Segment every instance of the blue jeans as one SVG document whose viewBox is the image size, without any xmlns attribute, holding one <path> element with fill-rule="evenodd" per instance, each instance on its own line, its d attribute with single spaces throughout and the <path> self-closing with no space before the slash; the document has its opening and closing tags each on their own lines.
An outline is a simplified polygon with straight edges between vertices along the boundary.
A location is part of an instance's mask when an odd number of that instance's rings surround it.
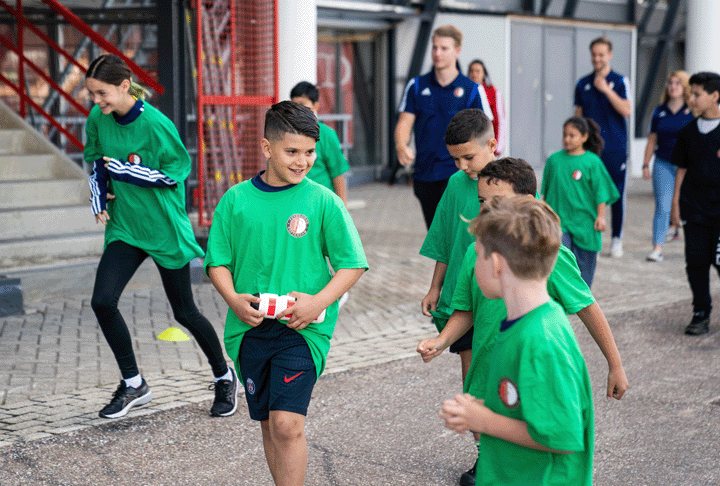
<svg viewBox="0 0 720 486">
<path fill-rule="evenodd" d="M 655 157 L 652 175 L 653 188 L 655 197 L 655 211 L 653 221 L 653 241 L 654 245 L 663 245 L 668 230 L 670 218 L 671 204 L 674 191 L 675 177 L 677 167 L 666 160 L 661 158 Z"/>
<path fill-rule="evenodd" d="M 597 257 L 597 252 L 590 251 L 579 248 L 574 244 L 571 233 L 562 232 L 562 244 L 574 253 L 581 275 L 581 277 L 590 288 L 593 280 L 596 267 Z"/>
</svg>

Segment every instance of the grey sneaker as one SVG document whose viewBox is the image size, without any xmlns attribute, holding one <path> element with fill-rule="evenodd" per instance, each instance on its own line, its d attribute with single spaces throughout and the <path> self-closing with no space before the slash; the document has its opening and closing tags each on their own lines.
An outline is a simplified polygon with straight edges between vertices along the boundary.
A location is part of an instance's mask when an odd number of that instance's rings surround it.
<svg viewBox="0 0 720 486">
<path fill-rule="evenodd" d="M 622 239 L 617 237 L 613 237 L 611 241 L 610 256 L 616 258 L 621 258 L 624 254 L 623 250 Z"/>
<path fill-rule="evenodd" d="M 103 418 L 117 418 L 125 416 L 132 407 L 149 403 L 152 399 L 152 394 L 145 380 L 143 378 L 141 384 L 137 389 L 126 385 L 123 379 L 114 393 L 111 402 L 99 412 L 99 416 Z"/>
<path fill-rule="evenodd" d="M 211 410 L 211 416 L 218 417 L 225 417 L 233 415 L 237 408 L 238 378 L 234 370 L 230 368 L 233 380 L 219 380 L 212 384 L 207 388 L 215 391 L 215 398 Z"/>
</svg>

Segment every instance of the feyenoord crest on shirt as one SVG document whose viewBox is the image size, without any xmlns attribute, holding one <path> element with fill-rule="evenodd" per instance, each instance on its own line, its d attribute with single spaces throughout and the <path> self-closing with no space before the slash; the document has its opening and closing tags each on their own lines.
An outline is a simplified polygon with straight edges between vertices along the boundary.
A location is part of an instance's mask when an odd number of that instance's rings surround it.
<svg viewBox="0 0 720 486">
<path fill-rule="evenodd" d="M 140 164 L 142 163 L 142 159 L 140 155 L 136 153 L 130 153 L 127 157 L 128 162 L 132 163 L 133 164 Z"/>
<path fill-rule="evenodd" d="M 518 407 L 520 402 L 519 394 L 517 386 L 510 378 L 502 378 L 499 383 L 498 390 L 498 395 L 503 404 L 509 409 L 514 409 Z"/>
<path fill-rule="evenodd" d="M 287 229 L 290 234 L 294 237 L 299 238 L 307 234 L 309 223 L 309 219 L 305 215 L 301 214 L 293 214 L 288 220 L 286 224 Z"/>
</svg>

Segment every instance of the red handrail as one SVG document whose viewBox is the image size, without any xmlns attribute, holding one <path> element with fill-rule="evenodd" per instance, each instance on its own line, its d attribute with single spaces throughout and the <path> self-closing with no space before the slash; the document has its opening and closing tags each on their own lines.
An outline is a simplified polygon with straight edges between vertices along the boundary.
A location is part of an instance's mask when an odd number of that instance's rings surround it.
<svg viewBox="0 0 720 486">
<path fill-rule="evenodd" d="M 71 24 L 86 36 L 108 52 L 119 56 L 141 80 L 159 94 L 164 94 L 164 87 L 156 81 L 145 71 L 133 61 L 126 56 L 112 44 L 95 31 L 67 8 L 55 0 L 41 0 L 54 11 L 62 16 Z"/>
<path fill-rule="evenodd" d="M 6 84 L 18 94 L 22 101 L 29 104 L 42 115 L 57 129 L 67 137 L 75 145 L 82 150 L 84 147 L 80 141 L 57 122 L 52 116 L 47 113 L 26 94 L 20 89 L 14 85 L 4 76 L 0 73 L 0 81 Z"/>
<path fill-rule="evenodd" d="M 30 105 L 73 144 L 82 150 L 84 145 L 71 133 L 41 107 L 25 92 L 24 75 L 24 65 L 29 66 L 46 82 L 84 116 L 88 116 L 89 111 L 81 105 L 42 70 L 24 55 L 23 34 L 23 29 L 27 28 L 54 50 L 64 57 L 70 63 L 80 69 L 81 73 L 87 73 L 87 68 L 61 47 L 23 15 L 22 0 L 16 0 L 16 8 L 11 7 L 5 0 L 0 0 L 0 6 L 17 20 L 17 46 L 4 36 L 0 36 L 0 44 L 15 53 L 18 57 L 18 87 L 0 73 L 0 82 L 4 83 L 17 93 L 20 99 L 20 115 L 24 118 L 26 114 L 26 105 Z M 159 94 L 164 93 L 164 87 L 140 67 L 68 9 L 55 0 L 41 0 L 55 12 L 103 49 L 120 57 L 138 77 L 142 82 L 150 87 Z"/>
<path fill-rule="evenodd" d="M 81 64 L 68 53 L 64 50 L 26 18 L 23 16 L 21 11 L 14 9 L 6 4 L 3 0 L 0 0 L 0 5 L 18 20 L 21 25 L 29 29 L 57 52 L 64 56 L 68 61 L 79 68 L 84 74 L 87 70 L 87 67 Z M 18 45 L 18 49 L 22 49 L 22 46 Z"/>
<path fill-rule="evenodd" d="M 81 113 L 85 116 L 89 116 L 89 110 L 88 110 L 80 104 L 66 92 L 53 80 L 35 64 L 26 57 L 24 55 L 17 47 L 13 46 L 11 42 L 1 35 L 0 36 L 0 43 L 15 53 L 21 60 L 23 62 L 29 66 L 44 80 L 54 89 L 57 91 Z"/>
</svg>

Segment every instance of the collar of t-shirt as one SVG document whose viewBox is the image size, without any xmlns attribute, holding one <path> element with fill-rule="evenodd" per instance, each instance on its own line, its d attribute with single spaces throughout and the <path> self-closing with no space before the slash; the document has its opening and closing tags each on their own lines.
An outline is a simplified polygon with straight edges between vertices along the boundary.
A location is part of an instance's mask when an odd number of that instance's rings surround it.
<svg viewBox="0 0 720 486">
<path fill-rule="evenodd" d="M 686 110 L 690 111 L 689 110 L 687 106 L 688 105 L 684 103 L 681 108 L 674 112 L 673 111 L 669 106 L 668 102 L 666 102 L 661 105 L 661 111 L 665 110 L 669 116 L 673 116 L 686 115 Z"/>
<path fill-rule="evenodd" d="M 430 72 L 432 72 L 432 82 L 437 86 L 443 89 L 448 89 L 455 86 L 455 83 L 460 79 L 462 72 L 459 72 L 457 76 L 448 84 L 444 86 L 440 85 L 440 84 L 437 79 L 434 69 Z"/>
<path fill-rule="evenodd" d="M 124 115 L 119 115 L 114 112 L 113 113 L 114 118 L 117 123 L 121 125 L 126 125 L 136 120 L 144 110 L 144 105 L 142 99 L 137 99 L 135 103 L 128 112 Z"/>
<path fill-rule="evenodd" d="M 501 324 L 500 331 L 503 332 L 507 330 L 520 320 L 528 314 L 524 315 L 519 317 L 515 319 L 510 320 L 504 319 L 501 322 Z"/>
<path fill-rule="evenodd" d="M 278 192 L 289 189 L 295 186 L 297 184 L 291 184 L 284 186 L 272 186 L 266 183 L 261 177 L 265 170 L 263 170 L 256 176 L 251 179 L 252 184 L 258 189 L 264 192 Z"/>
<path fill-rule="evenodd" d="M 698 129 L 701 134 L 706 135 L 712 131 L 720 125 L 720 118 L 707 120 L 701 117 L 698 120 Z"/>
</svg>

